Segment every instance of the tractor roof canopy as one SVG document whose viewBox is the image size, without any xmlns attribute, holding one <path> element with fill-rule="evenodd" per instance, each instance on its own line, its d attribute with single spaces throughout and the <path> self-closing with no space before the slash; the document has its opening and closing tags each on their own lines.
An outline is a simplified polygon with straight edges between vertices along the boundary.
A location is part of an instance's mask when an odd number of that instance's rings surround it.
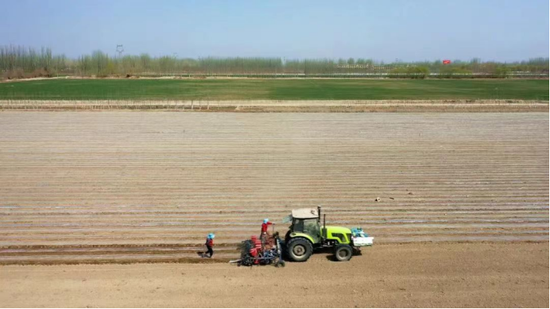
<svg viewBox="0 0 550 309">
<path fill-rule="evenodd" d="M 298 209 L 292 210 L 292 217 L 298 219 L 311 219 L 318 218 L 318 209 L 316 208 L 301 208 L 303 209 Z"/>
</svg>

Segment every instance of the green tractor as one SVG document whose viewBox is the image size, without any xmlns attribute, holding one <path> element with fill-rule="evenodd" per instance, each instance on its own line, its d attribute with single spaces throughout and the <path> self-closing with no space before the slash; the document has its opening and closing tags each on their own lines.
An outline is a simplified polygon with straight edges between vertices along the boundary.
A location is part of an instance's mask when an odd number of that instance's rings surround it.
<svg viewBox="0 0 550 309">
<path fill-rule="evenodd" d="M 282 223 L 291 223 L 289 230 L 286 234 L 285 239 L 285 244 L 287 256 L 293 261 L 298 262 L 306 262 L 315 250 L 325 248 L 333 248 L 336 261 L 347 261 L 351 259 L 354 253 L 360 251 L 360 248 L 366 246 L 372 246 L 374 238 L 369 236 L 359 228 L 348 229 L 344 227 L 326 226 L 326 214 L 321 225 L 321 207 L 316 208 L 310 208 L 293 210 L 291 215 L 286 217 Z"/>
</svg>

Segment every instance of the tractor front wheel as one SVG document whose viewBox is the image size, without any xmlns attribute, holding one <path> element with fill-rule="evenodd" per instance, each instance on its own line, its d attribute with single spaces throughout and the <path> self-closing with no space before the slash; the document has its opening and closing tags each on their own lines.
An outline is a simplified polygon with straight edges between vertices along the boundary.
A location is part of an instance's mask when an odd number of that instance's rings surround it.
<svg viewBox="0 0 550 309">
<path fill-rule="evenodd" d="M 287 245 L 287 249 L 288 255 L 293 261 L 298 262 L 303 262 L 307 261 L 313 252 L 313 247 L 310 241 L 306 239 L 302 238 L 294 238 L 289 241 Z"/>
<path fill-rule="evenodd" d="M 335 251 L 335 259 L 338 261 L 348 261 L 352 258 L 353 252 L 353 248 L 349 245 L 345 244 L 341 244 L 336 246 Z"/>
</svg>

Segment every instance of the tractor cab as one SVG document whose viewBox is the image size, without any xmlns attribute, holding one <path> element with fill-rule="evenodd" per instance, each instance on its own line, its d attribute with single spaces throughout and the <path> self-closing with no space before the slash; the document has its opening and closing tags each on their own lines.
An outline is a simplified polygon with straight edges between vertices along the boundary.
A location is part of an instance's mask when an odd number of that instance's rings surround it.
<svg viewBox="0 0 550 309">
<path fill-rule="evenodd" d="M 314 208 L 301 209 L 293 210 L 291 216 L 286 220 L 291 222 L 291 226 L 290 226 L 286 236 L 287 242 L 291 238 L 300 236 L 308 238 L 313 244 L 319 244 L 322 240 L 320 220 L 318 209 Z"/>
</svg>

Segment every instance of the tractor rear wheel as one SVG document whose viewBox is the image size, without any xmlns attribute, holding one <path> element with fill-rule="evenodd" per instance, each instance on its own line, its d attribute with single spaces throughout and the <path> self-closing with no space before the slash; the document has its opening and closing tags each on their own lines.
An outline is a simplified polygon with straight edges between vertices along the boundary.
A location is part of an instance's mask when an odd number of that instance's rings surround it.
<svg viewBox="0 0 550 309">
<path fill-rule="evenodd" d="M 353 252 L 353 248 L 349 245 L 345 244 L 341 244 L 336 246 L 335 251 L 335 257 L 337 261 L 348 261 L 352 258 Z"/>
<path fill-rule="evenodd" d="M 290 259 L 296 262 L 303 262 L 307 261 L 313 252 L 313 247 L 310 241 L 306 239 L 302 238 L 294 238 L 289 241 L 287 245 L 287 249 L 288 255 Z"/>
</svg>

